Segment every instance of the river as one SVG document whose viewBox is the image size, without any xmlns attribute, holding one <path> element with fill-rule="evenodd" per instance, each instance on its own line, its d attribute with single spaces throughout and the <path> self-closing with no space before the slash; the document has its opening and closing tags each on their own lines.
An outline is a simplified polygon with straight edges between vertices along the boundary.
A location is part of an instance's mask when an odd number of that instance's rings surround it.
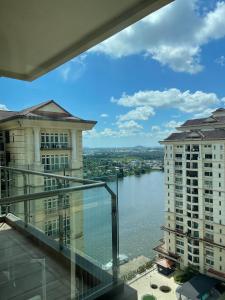
<svg viewBox="0 0 225 300">
<path fill-rule="evenodd" d="M 160 227 L 164 221 L 164 173 L 160 171 L 154 171 L 140 176 L 129 176 L 119 180 L 118 186 L 119 204 L 119 243 L 120 253 L 125 254 L 130 258 L 142 255 L 151 258 L 156 254 L 152 249 L 163 235 Z M 111 230 L 110 199 L 107 194 L 103 189 L 85 191 L 84 197 L 84 201 L 86 209 L 84 215 L 84 226 L 85 246 L 85 251 L 88 255 L 102 263 L 105 263 L 111 259 Z M 112 189 L 116 190 L 116 182 L 110 182 Z"/>
</svg>

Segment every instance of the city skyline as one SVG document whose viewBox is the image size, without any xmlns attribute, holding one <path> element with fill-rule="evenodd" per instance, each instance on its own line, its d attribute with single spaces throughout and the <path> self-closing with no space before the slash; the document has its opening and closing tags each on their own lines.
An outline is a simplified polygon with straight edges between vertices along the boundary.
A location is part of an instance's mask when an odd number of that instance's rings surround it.
<svg viewBox="0 0 225 300">
<path fill-rule="evenodd" d="M 201 1 L 190 1 L 178 0 L 159 11 L 147 17 L 99 45 L 39 79 L 29 83 L 0 77 L 1 101 L 2 107 L 11 110 L 19 110 L 50 99 L 54 100 L 77 116 L 99 121 L 93 131 L 84 136 L 84 146 L 89 147 L 138 146 L 159 146 L 158 141 L 163 139 L 186 119 L 202 117 L 210 115 L 212 111 L 219 107 L 224 107 L 225 98 L 224 83 L 225 57 L 223 51 L 225 44 L 225 21 L 223 17 L 225 12 L 225 1 L 207 1 L 207 6 Z"/>
</svg>

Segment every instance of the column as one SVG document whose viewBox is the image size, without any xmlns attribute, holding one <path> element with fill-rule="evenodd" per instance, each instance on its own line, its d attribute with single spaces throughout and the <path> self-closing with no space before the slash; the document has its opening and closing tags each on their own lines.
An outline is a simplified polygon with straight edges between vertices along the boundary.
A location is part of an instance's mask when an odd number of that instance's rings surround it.
<svg viewBox="0 0 225 300">
<path fill-rule="evenodd" d="M 72 154 L 72 162 L 76 161 L 77 159 L 77 142 L 76 137 L 77 139 L 77 134 L 76 129 L 73 128 L 71 131 L 71 138 Z"/>
<path fill-rule="evenodd" d="M 40 128 L 33 128 L 34 134 L 34 159 L 35 163 L 40 163 Z"/>
</svg>

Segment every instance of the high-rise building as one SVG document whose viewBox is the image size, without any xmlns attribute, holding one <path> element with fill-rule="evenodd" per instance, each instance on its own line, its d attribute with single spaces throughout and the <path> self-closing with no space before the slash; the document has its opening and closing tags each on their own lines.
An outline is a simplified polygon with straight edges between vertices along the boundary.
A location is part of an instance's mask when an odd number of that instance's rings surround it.
<svg viewBox="0 0 225 300">
<path fill-rule="evenodd" d="M 51 100 L 18 112 L 0 110 L 0 157 L 1 165 L 15 168 L 26 169 L 43 172 L 82 178 L 83 170 L 82 131 L 91 129 L 97 122 L 84 120 L 74 116 L 59 105 L 55 101 Z M 63 221 L 65 225 L 64 244 L 70 246 L 72 242 L 76 240 L 76 248 L 82 251 L 83 247 L 83 201 L 82 192 L 71 192 L 64 195 L 62 200 L 64 214 Z M 59 228 L 58 205 L 58 196 L 30 202 L 28 212 L 29 223 L 40 229 L 48 236 L 54 239 L 58 237 Z M 24 185 L 29 189 L 29 193 L 32 193 L 51 190 L 57 188 L 58 183 L 57 178 L 40 176 L 30 176 L 25 185 L 23 177 L 17 173 L 13 173 L 12 177 L 5 179 L 2 173 L 1 188 L 2 196 L 8 196 L 24 194 Z M 22 204 L 17 204 L 10 208 L 17 216 L 23 216 L 24 208 Z M 3 213 L 6 208 L 2 205 L 1 209 Z M 64 187 L 68 186 L 68 182 L 64 182 Z"/>
<path fill-rule="evenodd" d="M 161 143 L 165 146 L 165 157 L 164 161 L 165 171 L 165 196 L 166 202 L 165 225 L 161 227 L 164 231 L 164 239 L 162 244 L 155 248 L 158 253 L 159 257 L 164 257 L 172 261 L 181 268 L 191 266 L 203 273 L 225 279 L 225 109 L 220 108 L 213 112 L 211 116 L 205 118 L 188 120 L 178 128 L 178 132 L 173 133 Z"/>
</svg>

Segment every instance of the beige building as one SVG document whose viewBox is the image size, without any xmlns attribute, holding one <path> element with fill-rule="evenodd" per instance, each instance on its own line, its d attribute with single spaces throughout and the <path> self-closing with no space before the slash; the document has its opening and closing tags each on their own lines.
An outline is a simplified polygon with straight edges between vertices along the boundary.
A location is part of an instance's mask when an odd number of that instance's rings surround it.
<svg viewBox="0 0 225 300">
<path fill-rule="evenodd" d="M 164 231 L 164 240 L 162 244 L 155 248 L 160 257 L 164 257 L 173 261 L 182 268 L 190 265 L 198 269 L 199 271 L 225 280 L 225 109 L 216 109 L 211 116 L 207 118 L 188 120 L 183 125 L 178 128 L 178 132 L 172 134 L 161 143 L 165 145 L 165 157 L 164 161 L 165 171 L 165 186 L 166 202 L 165 225 L 161 227 Z"/>
<path fill-rule="evenodd" d="M 0 111 L 0 154 L 1 164 L 16 168 L 27 169 L 56 174 L 70 176 L 82 177 L 83 172 L 82 131 L 89 130 L 97 123 L 93 121 L 84 120 L 74 116 L 58 105 L 55 101 L 51 100 L 18 112 L 10 111 Z M 63 196 L 63 221 L 67 232 L 64 236 L 64 243 L 69 246 L 71 243 L 71 239 L 76 239 L 76 248 L 82 250 L 83 246 L 83 202 L 82 191 L 69 193 Z M 58 196 L 49 198 L 31 201 L 28 208 L 29 212 L 28 219 L 29 223 L 38 228 L 54 239 L 58 238 L 59 223 L 58 208 Z M 54 178 L 30 175 L 27 179 L 27 193 L 37 192 L 55 189 L 59 182 Z M 6 184 L 2 180 L 2 193 L 8 195 L 16 195 L 24 193 L 24 177 L 21 175 L 13 174 Z M 24 218 L 24 208 L 22 204 L 9 208 L 15 212 L 17 216 Z M 64 186 L 70 183 L 64 182 Z"/>
</svg>

